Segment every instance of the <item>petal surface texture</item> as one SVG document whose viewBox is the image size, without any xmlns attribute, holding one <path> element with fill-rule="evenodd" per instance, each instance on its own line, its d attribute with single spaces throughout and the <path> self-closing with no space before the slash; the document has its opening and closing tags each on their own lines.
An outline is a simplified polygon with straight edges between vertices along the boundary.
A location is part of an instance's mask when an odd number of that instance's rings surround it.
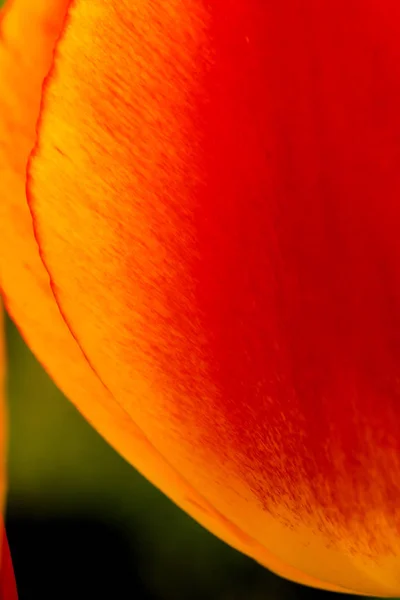
<svg viewBox="0 0 400 600">
<path fill-rule="evenodd" d="M 25 339 L 62 390 L 93 425 L 122 455 L 180 506 L 205 526 L 240 550 L 246 552 L 253 541 L 205 500 L 150 442 L 123 406 L 113 397 L 94 371 L 62 316 L 53 294 L 48 275 L 40 256 L 26 199 L 26 171 L 28 159 L 36 139 L 36 126 L 40 110 L 43 83 L 52 65 L 54 48 L 63 28 L 69 3 L 65 1 L 56 2 L 23 0 L 10 1 L 0 14 L 0 79 L 2 83 L 0 101 L 0 289 L 8 311 L 18 325 Z M 279 559 L 260 548 L 268 565 L 276 571 L 310 585 L 319 586 L 319 581 L 281 563 Z M 0 360 L 0 376 L 5 372 Z M 3 475 L 0 470 L 0 487 Z"/>
<path fill-rule="evenodd" d="M 229 543 L 283 575 L 311 585 L 381 596 L 400 595 L 400 515 L 398 506 L 400 470 L 400 284 L 399 193 L 400 7 L 394 1 L 339 0 L 334 5 L 319 1 L 206 0 L 92 0 L 36 5 L 37 28 L 29 27 L 37 54 L 34 68 L 6 69 L 12 40 L 16 39 L 13 60 L 23 52 L 21 13 L 26 2 L 15 0 L 3 21 L 1 69 L 13 99 L 3 121 L 1 192 L 1 282 L 8 308 L 30 344 L 65 393 L 120 452 L 190 514 Z M 39 115 L 38 138 L 29 166 L 28 189 L 29 214 L 24 195 L 24 177 Z"/>
</svg>

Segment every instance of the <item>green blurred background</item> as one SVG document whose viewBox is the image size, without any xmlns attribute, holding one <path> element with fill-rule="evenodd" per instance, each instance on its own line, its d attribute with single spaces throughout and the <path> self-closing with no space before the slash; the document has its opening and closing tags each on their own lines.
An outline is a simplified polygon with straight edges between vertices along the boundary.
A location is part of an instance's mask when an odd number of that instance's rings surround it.
<svg viewBox="0 0 400 600">
<path fill-rule="evenodd" d="M 6 324 L 9 366 L 8 390 L 10 425 L 9 474 L 9 491 L 6 523 L 21 600 L 72 598 L 96 598 L 152 600 L 211 600 L 322 599 L 332 594 L 309 589 L 283 580 L 230 548 L 207 532 L 181 511 L 144 479 L 109 447 L 60 393 L 27 348 L 10 320 Z"/>
</svg>

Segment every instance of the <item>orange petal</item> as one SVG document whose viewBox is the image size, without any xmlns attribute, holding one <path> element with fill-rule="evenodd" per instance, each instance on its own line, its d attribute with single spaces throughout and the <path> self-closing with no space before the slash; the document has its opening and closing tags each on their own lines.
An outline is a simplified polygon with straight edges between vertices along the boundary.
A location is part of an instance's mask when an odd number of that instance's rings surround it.
<svg viewBox="0 0 400 600">
<path fill-rule="evenodd" d="M 17 323 L 25 339 L 60 387 L 84 415 L 117 450 L 178 504 L 216 534 L 230 541 L 232 545 L 244 551 L 253 542 L 214 509 L 169 463 L 153 446 L 123 407 L 114 399 L 95 374 L 64 321 L 52 294 L 47 273 L 41 261 L 33 233 L 31 218 L 25 198 L 25 172 L 29 153 L 35 142 L 35 126 L 39 112 L 43 81 L 51 65 L 53 48 L 65 15 L 66 2 L 26 2 L 15 0 L 13 4 L 7 3 L 8 12 L 4 11 L 0 40 L 0 77 L 5 91 L 0 97 L 0 157 L 2 168 L 0 172 L 0 286 L 8 311 Z M 278 571 L 286 569 L 272 556 L 268 563 Z M 20 57 L 19 68 L 11 68 L 16 56 Z M 25 55 L 29 35 L 29 49 L 34 54 Z"/>
<path fill-rule="evenodd" d="M 0 51 L 0 75 L 5 91 L 0 98 L 0 149 L 1 157 L 0 187 L 2 200 L 0 206 L 0 285 L 9 312 L 16 321 L 29 345 L 67 396 L 73 400 L 79 409 L 117 450 L 178 504 L 205 526 L 243 552 L 264 557 L 264 562 L 276 571 L 306 583 L 318 586 L 319 582 L 281 563 L 279 559 L 268 553 L 220 514 L 185 480 L 153 446 L 122 406 L 118 404 L 94 373 L 65 323 L 54 300 L 46 271 L 41 261 L 33 234 L 32 224 L 25 197 L 25 170 L 29 152 L 35 142 L 35 125 L 39 111 L 42 84 L 51 64 L 53 47 L 64 17 L 65 3 L 27 3 L 15 0 L 7 15 L 8 21 L 3 17 Z M 30 52 L 36 52 L 26 57 L 26 41 L 28 35 L 35 36 L 29 43 Z M 20 56 L 21 62 L 18 69 L 11 65 L 16 56 Z M 40 24 L 54 22 L 49 30 Z"/>
<path fill-rule="evenodd" d="M 42 100 L 39 143 L 30 170 L 30 204 L 42 255 L 60 311 L 56 309 L 45 274 L 34 247 L 20 192 L 14 217 L 11 199 L 6 202 L 16 236 L 8 242 L 18 275 L 2 264 L 1 276 L 10 309 L 30 343 L 60 385 L 101 432 L 159 486 L 193 514 L 220 536 L 265 564 L 304 583 L 377 595 L 399 594 L 399 489 L 398 326 L 399 298 L 398 189 L 399 11 L 398 4 L 339 0 L 332 10 L 315 0 L 274 4 L 253 0 L 208 4 L 204 0 L 130 3 L 113 0 L 74 1 Z"/>
</svg>

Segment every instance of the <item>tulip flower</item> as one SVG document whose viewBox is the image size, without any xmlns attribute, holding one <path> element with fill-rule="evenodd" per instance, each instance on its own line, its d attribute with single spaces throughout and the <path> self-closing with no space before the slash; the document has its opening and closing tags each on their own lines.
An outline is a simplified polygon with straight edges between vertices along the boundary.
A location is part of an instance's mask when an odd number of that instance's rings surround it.
<svg viewBox="0 0 400 600">
<path fill-rule="evenodd" d="M 117 451 L 191 516 L 223 540 L 284 577 L 330 590 L 389 597 L 400 594 L 400 4 L 392 0 L 73 0 L 8 0 L 0 26 L 0 282 L 4 303 L 26 341 L 62 391 Z"/>
</svg>

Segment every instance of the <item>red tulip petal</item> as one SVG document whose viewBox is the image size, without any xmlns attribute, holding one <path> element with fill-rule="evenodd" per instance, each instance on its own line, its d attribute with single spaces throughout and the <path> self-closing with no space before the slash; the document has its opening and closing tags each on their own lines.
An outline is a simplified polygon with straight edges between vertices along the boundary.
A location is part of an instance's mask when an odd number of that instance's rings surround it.
<svg viewBox="0 0 400 600">
<path fill-rule="evenodd" d="M 244 535 L 213 509 L 169 464 L 155 449 L 124 409 L 115 400 L 97 378 L 63 320 L 50 287 L 47 273 L 41 261 L 33 232 L 31 218 L 25 198 L 25 171 L 29 153 L 35 142 L 35 126 L 38 117 L 43 81 L 51 65 L 54 45 L 65 17 L 66 3 L 13 0 L 2 14 L 0 54 L 0 77 L 4 88 L 0 97 L 0 155 L 2 168 L 0 175 L 1 202 L 0 207 L 0 286 L 9 312 L 16 321 L 30 346 L 65 393 L 114 447 L 176 502 L 221 537 L 231 536 L 233 545 L 242 548 L 248 543 Z M 21 60 L 18 68 L 12 65 L 17 55 Z M 278 560 L 272 563 L 278 571 L 282 568 Z M 28 38 L 30 54 L 26 52 Z"/>
<path fill-rule="evenodd" d="M 65 17 L 66 3 L 14 0 L 2 14 L 0 53 L 0 76 L 3 87 L 0 97 L 0 154 L 2 168 L 0 174 L 1 201 L 0 206 L 0 287 L 9 312 L 16 321 L 29 345 L 64 392 L 114 447 L 177 503 L 205 526 L 243 552 L 255 555 L 275 571 L 309 585 L 319 586 L 321 582 L 286 565 L 255 542 L 210 505 L 198 490 L 194 489 L 153 446 L 123 407 L 112 396 L 97 378 L 61 316 L 50 287 L 47 273 L 41 261 L 33 234 L 31 218 L 25 199 L 25 172 L 28 155 L 35 142 L 35 126 L 38 117 L 43 81 L 51 65 L 54 45 Z M 18 68 L 14 67 L 17 56 L 20 60 Z"/>
<path fill-rule="evenodd" d="M 95 371 L 156 446 L 217 509 L 284 560 L 313 576 L 365 592 L 393 594 L 398 588 L 398 490 L 399 459 L 396 319 L 399 287 L 397 130 L 399 30 L 377 6 L 358 1 L 335 4 L 335 14 L 316 2 L 303 3 L 301 13 L 292 0 L 275 8 L 254 0 L 227 11 L 222 1 L 209 13 L 199 1 L 184 9 L 182 2 L 144 4 L 135 10 L 120 2 L 76 3 L 59 49 L 43 106 L 39 145 L 32 168 L 31 203 L 43 255 L 59 305 Z"/>
<path fill-rule="evenodd" d="M 400 38 L 400 7 L 394 2 L 339 0 L 334 6 L 312 0 L 270 3 L 258 0 L 207 3 L 200 0 L 143 1 L 138 7 L 124 1 L 76 1 L 73 5 L 42 105 L 39 144 L 31 167 L 30 202 L 42 254 L 61 312 L 94 372 L 155 447 L 201 496 L 248 536 L 245 551 L 269 565 L 265 552 L 318 580 L 371 594 L 399 594 L 399 405 L 398 401 L 400 254 L 398 238 Z M 90 411 L 89 401 L 77 398 Z"/>
</svg>

